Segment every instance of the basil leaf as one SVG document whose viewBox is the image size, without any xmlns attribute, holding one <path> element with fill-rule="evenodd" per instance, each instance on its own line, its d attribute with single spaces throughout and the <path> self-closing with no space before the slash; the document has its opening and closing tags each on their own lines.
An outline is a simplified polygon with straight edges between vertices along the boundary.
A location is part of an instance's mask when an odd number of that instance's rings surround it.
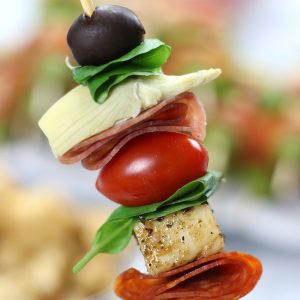
<svg viewBox="0 0 300 300">
<path fill-rule="evenodd" d="M 171 48 L 159 40 L 155 39 L 148 39 L 125 55 L 115 60 L 100 66 L 85 66 L 72 69 L 73 77 L 77 83 L 88 86 L 91 92 L 91 94 L 94 100 L 99 103 L 103 103 L 107 98 L 111 89 L 118 84 L 119 84 L 131 76 L 143 76 L 156 75 L 162 72 L 160 68 L 169 57 Z"/>
<path fill-rule="evenodd" d="M 173 204 L 179 203 L 187 201 L 192 201 L 197 199 L 203 195 L 204 195 L 213 188 L 217 188 L 222 177 L 222 174 L 218 172 L 213 171 L 209 171 L 211 172 L 208 172 L 202 177 L 185 185 L 169 198 L 165 201 L 164 200 L 164 205 Z"/>
<path fill-rule="evenodd" d="M 73 267 L 73 272 L 77 273 L 93 258 L 100 253 L 116 253 L 122 251 L 128 244 L 131 238 L 134 227 L 138 220 L 138 217 L 142 217 L 147 220 L 163 217 L 178 211 L 188 208 L 203 204 L 212 194 L 218 187 L 222 177 L 221 173 L 209 171 L 202 177 L 189 183 L 177 190 L 174 194 L 164 201 L 145 206 L 135 207 L 130 207 L 122 206 L 116 209 L 98 231 L 95 238 L 91 250 Z"/>
<path fill-rule="evenodd" d="M 133 59 L 136 64 L 144 66 L 149 66 L 148 62 L 143 63 L 139 61 L 138 57 L 139 55 L 142 60 L 146 58 L 143 55 L 147 53 L 153 56 L 153 51 L 151 54 L 151 51 L 158 49 L 160 57 L 156 57 L 156 59 L 159 59 L 160 65 L 155 64 L 155 67 L 162 65 L 168 57 L 170 53 L 170 47 L 165 44 L 161 41 L 157 39 L 147 39 L 142 43 L 138 46 L 126 54 L 121 57 L 106 64 L 99 66 L 89 66 L 77 67 L 72 70 L 75 81 L 79 83 L 79 84 L 83 84 L 89 79 L 95 75 L 109 68 L 111 70 L 117 67 L 121 64 L 129 61 Z M 164 48 L 163 52 L 161 48 Z"/>
<path fill-rule="evenodd" d="M 111 89 L 116 85 L 120 83 L 129 77 L 134 76 L 146 76 L 157 75 L 161 73 L 161 68 L 141 68 L 137 71 L 136 66 L 126 66 L 112 71 L 102 75 L 103 74 L 96 75 L 88 81 L 88 86 L 90 90 L 92 97 L 100 104 L 104 102 L 107 98 Z"/>
<path fill-rule="evenodd" d="M 171 50 L 170 46 L 164 44 L 146 53 L 137 56 L 131 60 L 131 63 L 141 66 L 155 68 L 162 66 L 166 61 L 170 55 Z"/>
<path fill-rule="evenodd" d="M 189 183 L 179 189 L 171 196 L 163 202 L 156 203 L 144 206 L 133 207 L 121 206 L 114 211 L 109 218 L 109 220 L 114 220 L 126 218 L 142 216 L 142 215 L 154 212 L 160 207 L 168 205 L 180 203 L 186 201 L 192 201 L 200 198 L 200 197 L 214 188 L 216 189 L 218 186 L 222 176 L 222 174 L 218 172 L 210 171 L 205 174 L 204 176 Z"/>
<path fill-rule="evenodd" d="M 77 273 L 99 253 L 108 253 L 112 254 L 120 252 L 127 247 L 131 239 L 134 226 L 138 220 L 134 218 L 129 218 L 127 219 L 115 220 L 104 223 L 97 232 L 91 249 L 73 268 L 73 272 Z"/>
<path fill-rule="evenodd" d="M 143 215 L 143 218 L 146 220 L 156 219 L 162 217 L 164 217 L 170 214 L 192 207 L 203 204 L 203 203 L 207 202 L 208 198 L 206 196 L 202 196 L 201 198 L 196 200 L 183 202 L 172 205 L 167 206 L 163 207 L 158 210 L 154 212 Z"/>
</svg>

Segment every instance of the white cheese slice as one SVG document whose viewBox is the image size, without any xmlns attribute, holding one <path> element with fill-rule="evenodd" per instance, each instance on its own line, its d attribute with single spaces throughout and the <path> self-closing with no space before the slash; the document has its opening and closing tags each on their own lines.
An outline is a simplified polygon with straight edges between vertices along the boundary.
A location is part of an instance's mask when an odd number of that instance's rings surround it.
<svg viewBox="0 0 300 300">
<path fill-rule="evenodd" d="M 145 221 L 144 223 L 138 222 L 135 226 L 134 233 L 139 245 L 145 260 L 147 270 L 152 276 L 175 268 L 186 264 L 198 258 L 206 257 L 217 253 L 223 251 L 224 245 L 224 240 L 213 214 L 210 208 L 206 203 L 192 208 L 187 211 L 180 211 L 169 215 L 162 219 Z"/>
</svg>

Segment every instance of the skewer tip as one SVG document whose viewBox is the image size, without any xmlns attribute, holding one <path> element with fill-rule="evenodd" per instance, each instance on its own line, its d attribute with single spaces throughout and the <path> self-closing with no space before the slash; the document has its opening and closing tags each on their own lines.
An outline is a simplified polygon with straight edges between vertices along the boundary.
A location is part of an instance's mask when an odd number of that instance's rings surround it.
<svg viewBox="0 0 300 300">
<path fill-rule="evenodd" d="M 95 10 L 95 6 L 93 2 L 93 0 L 80 0 L 82 6 L 85 14 L 86 16 L 91 17 L 93 13 Z"/>
</svg>

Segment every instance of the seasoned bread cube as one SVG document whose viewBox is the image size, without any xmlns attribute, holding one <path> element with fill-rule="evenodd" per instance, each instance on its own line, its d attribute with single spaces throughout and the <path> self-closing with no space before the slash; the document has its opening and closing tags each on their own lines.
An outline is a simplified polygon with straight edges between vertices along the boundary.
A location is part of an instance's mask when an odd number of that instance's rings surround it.
<svg viewBox="0 0 300 300">
<path fill-rule="evenodd" d="M 134 228 L 134 232 L 142 253 L 144 257 L 147 269 L 152 276 L 175 268 L 199 258 L 206 257 L 222 251 L 224 247 L 224 240 L 210 208 L 206 203 L 192 208 L 174 213 L 163 218 L 142 222 L 138 222 Z"/>
</svg>

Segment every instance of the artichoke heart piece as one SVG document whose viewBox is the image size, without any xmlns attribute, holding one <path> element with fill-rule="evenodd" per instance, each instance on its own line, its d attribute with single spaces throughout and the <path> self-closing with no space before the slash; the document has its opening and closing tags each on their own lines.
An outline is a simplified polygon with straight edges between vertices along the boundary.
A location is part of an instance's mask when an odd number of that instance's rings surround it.
<svg viewBox="0 0 300 300">
<path fill-rule="evenodd" d="M 137 116 L 141 110 L 141 104 L 135 92 L 136 86 L 131 84 L 118 86 L 114 94 L 104 103 L 100 105 L 93 101 L 88 88 L 83 86 L 79 86 L 72 90 L 52 106 L 41 119 L 39 122 L 39 126 L 47 137 L 53 152 L 56 156 L 60 156 L 85 139 L 113 126 L 118 120 Z"/>
<path fill-rule="evenodd" d="M 114 88 L 106 101 L 101 104 L 96 103 L 92 98 L 88 87 L 83 86 L 79 86 L 69 92 L 53 105 L 44 115 L 39 122 L 39 126 L 47 137 L 53 153 L 57 156 L 61 156 L 82 141 L 90 137 L 114 126 L 118 121 L 133 118 L 140 114 L 143 111 L 153 106 L 166 99 L 181 93 L 187 91 L 216 78 L 221 73 L 220 69 L 210 69 L 179 76 L 168 76 L 164 74 L 146 77 L 139 77 L 128 80 Z"/>
<path fill-rule="evenodd" d="M 218 226 L 211 210 L 207 204 L 203 204 L 184 211 L 179 211 L 164 218 L 142 222 L 138 222 L 135 226 L 134 233 L 139 245 L 145 260 L 147 270 L 152 276 L 175 268 L 186 264 L 198 258 L 206 257 L 217 253 L 223 251 L 224 245 L 223 237 Z"/>
</svg>

